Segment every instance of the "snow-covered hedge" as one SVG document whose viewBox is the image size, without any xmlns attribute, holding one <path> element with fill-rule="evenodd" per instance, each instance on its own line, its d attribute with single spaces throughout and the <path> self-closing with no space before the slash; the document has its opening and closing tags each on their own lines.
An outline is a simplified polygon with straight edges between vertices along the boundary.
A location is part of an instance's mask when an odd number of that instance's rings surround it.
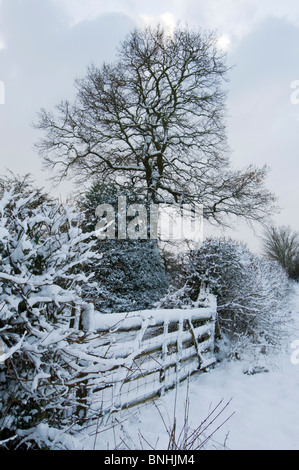
<svg viewBox="0 0 299 470">
<path fill-rule="evenodd" d="M 120 239 L 118 234 L 119 216 L 118 197 L 123 196 L 126 206 L 126 214 L 124 218 L 127 231 L 129 224 L 136 218 L 135 210 L 130 214 L 129 209 L 139 204 L 149 212 L 148 204 L 144 196 L 136 191 L 131 190 L 111 184 L 107 185 L 100 182 L 95 182 L 79 201 L 79 207 L 85 215 L 83 226 L 85 231 L 94 230 L 100 219 L 96 214 L 96 209 L 102 204 L 109 204 L 115 213 L 114 227 L 115 233 L 115 239 L 98 240 L 95 249 L 97 253 L 102 253 L 103 257 L 101 263 L 94 262 L 90 268 L 95 274 L 96 286 L 92 287 L 87 286 L 85 290 L 86 297 L 95 301 L 95 308 L 103 313 L 112 313 L 153 308 L 155 304 L 167 291 L 169 281 L 163 263 L 157 241 L 149 238 L 145 239 Z"/>
<path fill-rule="evenodd" d="M 91 307 L 84 302 L 81 295 L 82 285 L 89 282 L 91 275 L 87 277 L 82 268 L 91 256 L 95 259 L 95 253 L 91 251 L 95 238 L 91 233 L 83 234 L 79 224 L 79 216 L 66 206 L 49 200 L 45 195 L 31 186 L 26 179 L 22 181 L 13 179 L 8 182 L 0 182 L 0 248 L 0 339 L 2 347 L 0 351 L 0 425 L 2 439 L 14 437 L 22 429 L 32 429 L 44 421 L 50 426 L 60 425 L 71 417 L 65 412 L 72 409 L 75 415 L 80 407 L 80 375 L 86 363 L 79 357 L 88 350 L 84 341 L 85 333 L 83 327 Z"/>
<path fill-rule="evenodd" d="M 265 350 L 269 347 L 279 346 L 290 321 L 289 317 L 291 293 L 292 288 L 287 275 L 278 263 L 266 260 L 250 252 L 246 245 L 232 240 L 212 238 L 205 241 L 199 250 L 191 252 L 174 282 L 172 289 L 160 305 L 166 307 L 197 306 L 200 299 L 200 293 L 202 289 L 208 289 L 217 296 L 218 321 L 220 334 L 228 339 L 234 346 L 242 344 L 248 346 L 248 342 L 252 345 L 259 345 L 261 350 Z"/>
</svg>

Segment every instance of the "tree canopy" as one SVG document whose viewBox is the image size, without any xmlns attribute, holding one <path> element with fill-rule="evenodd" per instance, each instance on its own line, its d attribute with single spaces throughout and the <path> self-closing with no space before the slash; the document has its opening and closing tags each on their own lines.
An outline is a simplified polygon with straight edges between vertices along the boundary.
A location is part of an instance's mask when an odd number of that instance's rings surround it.
<svg viewBox="0 0 299 470">
<path fill-rule="evenodd" d="M 217 47 L 217 39 L 214 34 L 178 27 L 170 34 L 160 26 L 133 30 L 120 46 L 115 63 L 89 66 L 86 77 L 76 80 L 77 95 L 73 103 L 62 100 L 53 113 L 42 109 L 36 127 L 44 131 L 44 136 L 36 145 L 46 165 L 57 170 L 58 178 L 73 176 L 80 182 L 100 178 L 107 183 L 111 181 L 128 185 L 135 189 L 142 189 L 149 202 L 179 204 L 199 203 L 203 205 L 205 217 L 221 222 L 229 214 L 253 220 L 260 220 L 270 211 L 274 197 L 264 186 L 267 167 L 257 168 L 251 165 L 243 170 L 231 170 L 226 135 L 226 92 L 223 87 L 228 73 L 224 55 Z"/>
</svg>

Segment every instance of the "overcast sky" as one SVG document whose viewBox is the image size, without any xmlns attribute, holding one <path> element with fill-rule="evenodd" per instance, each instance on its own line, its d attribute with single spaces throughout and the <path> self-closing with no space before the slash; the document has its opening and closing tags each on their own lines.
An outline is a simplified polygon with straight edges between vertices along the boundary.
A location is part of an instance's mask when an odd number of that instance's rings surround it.
<svg viewBox="0 0 299 470">
<path fill-rule="evenodd" d="M 30 172 L 38 183 L 49 189 L 49 173 L 42 170 L 42 163 L 33 145 L 41 136 L 40 131 L 32 129 L 32 122 L 37 120 L 37 113 L 43 107 L 49 110 L 62 99 L 71 99 L 74 93 L 74 79 L 85 75 L 88 66 L 92 61 L 96 64 L 112 61 L 118 44 L 133 27 L 149 23 L 161 22 L 171 27 L 179 20 L 190 25 L 218 31 L 220 39 L 219 44 L 228 52 L 228 65 L 234 65 L 228 86 L 228 134 L 233 167 L 243 167 L 251 163 L 261 166 L 268 164 L 271 169 L 266 185 L 278 196 L 281 213 L 273 219 L 279 225 L 288 225 L 299 231 L 298 203 L 299 189 L 298 179 L 299 167 L 299 95 L 291 86 L 299 85 L 299 5 L 297 0 L 108 0 L 0 0 L 0 174 L 9 169 L 21 175 Z M 243 227 L 237 238 L 243 238 L 251 246 L 257 245 L 257 241 L 253 232 Z M 63 195 L 72 188 L 68 182 L 54 191 Z"/>
</svg>

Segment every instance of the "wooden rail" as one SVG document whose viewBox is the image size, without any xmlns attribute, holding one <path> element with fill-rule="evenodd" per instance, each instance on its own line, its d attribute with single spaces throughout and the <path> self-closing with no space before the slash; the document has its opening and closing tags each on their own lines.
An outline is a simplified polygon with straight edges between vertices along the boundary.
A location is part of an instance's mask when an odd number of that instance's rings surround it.
<svg viewBox="0 0 299 470">
<path fill-rule="evenodd" d="M 94 364 L 88 366 L 86 373 L 86 380 L 82 397 L 82 404 L 93 414 L 101 415 L 143 403 L 161 395 L 197 371 L 204 370 L 215 362 L 214 351 L 214 345 L 216 314 L 216 304 L 212 304 L 204 308 L 163 310 L 148 310 L 123 314 L 103 314 L 95 313 L 93 320 L 92 354 L 95 358 Z"/>
</svg>

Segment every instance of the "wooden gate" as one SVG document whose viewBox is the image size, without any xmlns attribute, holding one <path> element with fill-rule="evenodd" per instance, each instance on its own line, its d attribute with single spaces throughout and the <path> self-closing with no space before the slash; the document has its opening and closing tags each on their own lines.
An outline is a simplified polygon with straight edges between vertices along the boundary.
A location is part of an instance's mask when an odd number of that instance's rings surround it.
<svg viewBox="0 0 299 470">
<path fill-rule="evenodd" d="M 111 314 L 107 315 L 95 313 L 93 323 L 92 355 L 98 358 L 93 365 L 88 367 L 85 399 L 89 402 L 90 412 L 101 415 L 145 402 L 161 395 L 192 374 L 200 370 L 204 370 L 215 362 L 214 351 L 215 326 L 216 318 L 216 303 L 212 302 L 208 307 L 190 309 L 154 310 L 146 310 L 137 312 Z"/>
</svg>

